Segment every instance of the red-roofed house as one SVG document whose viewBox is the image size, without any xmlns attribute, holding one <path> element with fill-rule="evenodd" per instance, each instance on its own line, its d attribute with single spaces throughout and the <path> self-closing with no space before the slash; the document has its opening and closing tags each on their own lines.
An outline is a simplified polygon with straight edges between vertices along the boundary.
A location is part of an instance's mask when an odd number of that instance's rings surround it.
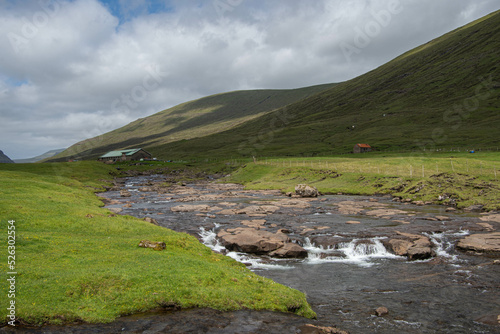
<svg viewBox="0 0 500 334">
<path fill-rule="evenodd" d="M 353 152 L 356 153 L 361 153 L 370 152 L 372 149 L 370 145 L 366 144 L 356 144 L 353 149 Z"/>
</svg>

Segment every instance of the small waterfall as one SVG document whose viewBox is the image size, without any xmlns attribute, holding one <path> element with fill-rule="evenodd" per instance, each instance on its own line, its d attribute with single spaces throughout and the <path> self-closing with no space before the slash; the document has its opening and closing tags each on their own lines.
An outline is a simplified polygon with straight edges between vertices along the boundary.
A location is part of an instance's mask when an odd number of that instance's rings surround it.
<svg viewBox="0 0 500 334">
<path fill-rule="evenodd" d="M 200 232 L 199 234 L 202 240 L 202 243 L 210 248 L 214 251 L 218 252 L 222 252 L 226 248 L 224 246 L 220 244 L 216 237 L 217 235 L 215 231 L 219 226 L 218 224 L 215 224 L 214 228 L 210 230 L 206 230 L 204 229 L 206 228 L 200 227 Z"/>
<path fill-rule="evenodd" d="M 454 250 L 454 243 L 453 239 L 469 235 L 469 231 L 465 230 L 461 230 L 460 232 L 451 233 L 447 232 L 439 233 L 435 232 L 429 233 L 424 233 L 434 245 L 434 250 L 437 256 L 448 259 L 451 262 L 457 262 L 459 259 L 457 255 L 456 256 L 449 253 Z"/>
<path fill-rule="evenodd" d="M 255 257 L 249 254 L 236 252 L 233 251 L 226 253 L 226 256 L 230 257 L 239 262 L 250 265 L 250 269 L 293 269 L 293 266 L 286 266 L 270 263 L 266 263 L 263 259 L 259 257 Z M 215 224 L 214 228 L 210 230 L 200 227 L 200 232 L 199 234 L 202 240 L 202 243 L 207 246 L 213 250 L 218 252 L 222 252 L 226 250 L 224 246 L 220 244 L 219 240 L 217 240 L 217 236 L 216 231 L 219 228 L 220 224 Z M 277 259 L 272 262 L 278 261 Z"/>
<path fill-rule="evenodd" d="M 389 258 L 394 259 L 404 259 L 387 251 L 379 238 L 364 239 L 366 240 L 355 239 L 349 242 L 340 243 L 335 247 L 331 247 L 325 248 L 321 246 L 318 247 L 312 244 L 309 238 L 306 237 L 304 247 L 308 252 L 307 262 L 312 264 L 325 263 L 350 263 L 367 267 L 375 264 L 372 260 Z"/>
</svg>

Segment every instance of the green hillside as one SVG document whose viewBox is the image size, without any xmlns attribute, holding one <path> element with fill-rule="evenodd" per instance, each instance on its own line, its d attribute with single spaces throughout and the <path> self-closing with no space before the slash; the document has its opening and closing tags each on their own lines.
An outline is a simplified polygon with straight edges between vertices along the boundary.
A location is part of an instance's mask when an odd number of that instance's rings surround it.
<svg viewBox="0 0 500 334">
<path fill-rule="evenodd" d="M 500 143 L 498 132 L 500 128 L 500 85 L 497 80 L 500 74 L 500 10 L 416 48 L 372 71 L 349 81 L 339 84 L 328 90 L 258 118 L 225 132 L 203 138 L 173 143 L 153 148 L 158 155 L 177 157 L 198 156 L 307 155 L 312 155 L 350 152 L 355 143 L 365 142 L 381 150 L 387 149 L 426 150 L 454 147 L 497 147 Z"/>
<path fill-rule="evenodd" d="M 351 152 L 354 144 L 361 142 L 369 144 L 376 149 L 431 150 L 461 147 L 474 149 L 500 146 L 499 84 L 500 34 L 500 10 L 405 53 L 384 65 L 354 79 L 335 85 L 324 85 L 293 90 L 270 90 L 240 91 L 211 96 L 183 104 L 137 121 L 102 136 L 78 143 L 57 157 L 61 160 L 72 158 L 94 158 L 110 150 L 133 147 L 143 147 L 159 158 L 170 159 L 193 157 L 245 157 L 271 155 L 280 156 L 309 156 Z"/>
<path fill-rule="evenodd" d="M 282 90 L 260 90 L 240 91 L 218 94 L 191 101 L 157 113 L 151 116 L 139 119 L 123 127 L 100 136 L 77 143 L 50 161 L 73 159 L 88 159 L 95 158 L 111 150 L 122 149 L 133 147 L 151 148 L 171 142 L 205 136 L 226 130 L 282 107 L 332 87 L 335 84 L 325 84 L 305 88 Z"/>
</svg>

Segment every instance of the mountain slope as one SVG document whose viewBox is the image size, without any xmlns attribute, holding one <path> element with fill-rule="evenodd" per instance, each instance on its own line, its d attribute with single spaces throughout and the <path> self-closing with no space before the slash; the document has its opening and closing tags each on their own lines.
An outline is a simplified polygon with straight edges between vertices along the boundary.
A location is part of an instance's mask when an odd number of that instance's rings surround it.
<svg viewBox="0 0 500 334">
<path fill-rule="evenodd" d="M 13 161 L 0 150 L 0 163 L 14 163 L 14 161 Z"/>
<path fill-rule="evenodd" d="M 72 159 L 88 159 L 95 158 L 111 150 L 122 149 L 133 147 L 149 148 L 175 141 L 204 136 L 226 130 L 279 108 L 320 92 L 332 87 L 335 84 L 325 84 L 305 88 L 282 90 L 258 90 L 240 91 L 218 94 L 185 103 L 157 113 L 151 116 L 137 120 L 123 127 L 100 136 L 77 143 L 50 160 L 52 161 Z"/>
<path fill-rule="evenodd" d="M 308 155 L 349 152 L 356 142 L 365 142 L 380 149 L 389 148 L 427 150 L 449 147 L 497 147 L 500 143 L 498 132 L 500 125 L 500 86 L 498 82 L 500 75 L 500 11 L 498 11 L 407 52 L 377 69 L 318 94 L 224 132 L 203 138 L 168 144 L 151 149 L 158 155 L 168 155 L 174 157 L 197 156 Z"/>
<path fill-rule="evenodd" d="M 35 157 L 24 159 L 15 159 L 14 162 L 19 163 L 33 163 L 46 159 L 50 158 L 60 153 L 66 149 L 54 149 L 56 150 L 51 150 L 40 155 Z"/>
</svg>

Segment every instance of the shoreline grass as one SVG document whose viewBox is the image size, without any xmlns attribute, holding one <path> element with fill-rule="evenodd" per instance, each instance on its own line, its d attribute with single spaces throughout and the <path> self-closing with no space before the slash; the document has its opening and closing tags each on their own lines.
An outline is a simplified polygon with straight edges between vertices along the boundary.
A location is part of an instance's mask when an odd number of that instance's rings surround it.
<svg viewBox="0 0 500 334">
<path fill-rule="evenodd" d="M 35 325 L 83 322 L 110 322 L 120 316 L 161 308 L 179 307 L 183 308 L 204 307 L 225 310 L 249 309 L 288 312 L 292 310 L 299 315 L 311 318 L 316 317 L 303 293 L 254 274 L 243 265 L 225 256 L 213 252 L 191 236 L 153 225 L 136 218 L 111 214 L 95 195 L 109 179 L 115 168 L 96 162 L 0 165 L 0 173 L 2 202 L 0 206 L 2 252 L 0 257 L 2 276 L 10 271 L 7 265 L 7 222 L 15 219 L 16 233 L 16 318 L 22 323 Z M 138 247 L 139 240 L 165 241 L 167 250 L 157 251 Z M 8 285 L 4 278 L 0 284 L 0 293 L 7 297 Z M 1 298 L 0 308 L 6 309 L 10 300 L 6 298 Z M 2 322 L 7 323 L 8 319 L 3 315 Z"/>
<path fill-rule="evenodd" d="M 284 192 L 293 192 L 295 185 L 303 182 L 316 186 L 321 193 L 334 194 L 340 193 L 356 195 L 365 195 L 388 194 L 414 201 L 431 202 L 435 204 L 451 205 L 463 208 L 473 205 L 484 205 L 484 210 L 500 210 L 500 152 L 474 154 L 460 153 L 448 154 L 428 154 L 424 156 L 406 155 L 391 155 L 376 153 L 331 157 L 305 158 L 265 158 L 245 165 L 227 177 L 226 181 L 240 183 L 251 189 L 276 189 Z"/>
</svg>

